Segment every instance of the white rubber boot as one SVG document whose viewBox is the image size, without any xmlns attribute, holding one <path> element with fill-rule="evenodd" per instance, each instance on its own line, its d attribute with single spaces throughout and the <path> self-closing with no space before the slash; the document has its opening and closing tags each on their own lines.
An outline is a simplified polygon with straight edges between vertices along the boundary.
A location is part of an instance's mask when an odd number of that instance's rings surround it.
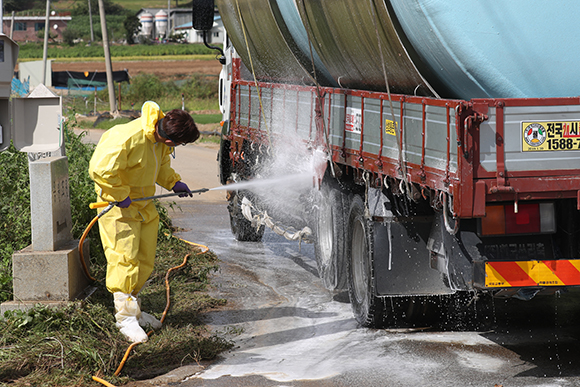
<svg viewBox="0 0 580 387">
<path fill-rule="evenodd" d="M 138 321 L 141 315 L 140 308 L 136 298 L 134 296 L 120 292 L 115 292 L 113 295 L 114 297 L 116 325 L 119 328 L 121 333 L 134 343 L 142 342 L 146 342 L 148 338 L 147 334 L 139 325 Z"/>
<path fill-rule="evenodd" d="M 162 327 L 162 323 L 156 318 L 152 315 L 148 313 L 141 311 L 141 314 L 138 320 L 139 325 L 144 328 L 157 329 L 161 328 Z M 141 299 L 137 297 L 138 304 L 140 308 L 141 306 Z"/>
<path fill-rule="evenodd" d="M 162 327 L 162 323 L 156 318 L 152 315 L 148 313 L 144 312 L 141 312 L 141 316 L 138 321 L 139 325 L 144 328 L 158 329 Z"/>
</svg>

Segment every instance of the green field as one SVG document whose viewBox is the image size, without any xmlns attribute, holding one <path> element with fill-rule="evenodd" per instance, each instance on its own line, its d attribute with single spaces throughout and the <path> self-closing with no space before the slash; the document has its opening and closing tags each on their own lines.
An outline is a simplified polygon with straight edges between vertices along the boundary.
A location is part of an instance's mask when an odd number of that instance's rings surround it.
<svg viewBox="0 0 580 387">
<path fill-rule="evenodd" d="M 140 10 L 142 8 L 167 8 L 168 4 L 167 0 L 115 0 L 112 2 L 118 4 L 126 9 L 136 11 Z M 51 2 L 51 7 L 57 10 L 70 10 L 75 5 L 75 0 L 64 0 L 54 1 Z M 170 2 L 171 8 L 191 8 L 191 0 L 171 0 Z"/>
<path fill-rule="evenodd" d="M 156 45 L 110 45 L 110 53 L 112 57 L 121 58 L 119 57 L 131 58 L 164 57 L 164 59 L 169 59 L 169 57 L 178 57 L 191 59 L 195 56 L 204 57 L 209 57 L 213 54 L 212 50 L 200 44 L 160 44 Z M 77 58 L 99 58 L 103 56 L 103 49 L 101 45 L 86 46 L 76 45 L 72 47 L 62 46 L 49 46 L 47 56 L 52 59 Z M 43 45 L 35 43 L 20 44 L 19 59 L 23 60 L 30 59 L 41 59 L 43 56 Z"/>
</svg>

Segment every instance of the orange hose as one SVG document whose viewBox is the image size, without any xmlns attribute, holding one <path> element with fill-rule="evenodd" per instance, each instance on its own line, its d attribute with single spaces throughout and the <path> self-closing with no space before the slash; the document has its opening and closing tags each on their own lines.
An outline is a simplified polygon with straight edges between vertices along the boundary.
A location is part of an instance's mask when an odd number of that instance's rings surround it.
<svg viewBox="0 0 580 387">
<path fill-rule="evenodd" d="M 108 387 L 117 387 L 112 384 L 98 377 L 94 376 L 92 378 L 93 380 L 102 384 Z"/>
<path fill-rule="evenodd" d="M 93 218 L 93 219 L 89 224 L 83 233 L 79 241 L 79 247 L 78 247 L 80 258 L 81 263 L 86 276 L 92 281 L 96 281 L 96 277 L 95 279 L 90 273 L 88 269 L 84 258 L 83 245 L 86 238 L 89 232 L 96 222 L 99 220 L 100 216 L 98 215 Z"/>
<path fill-rule="evenodd" d="M 116 376 L 118 376 L 119 375 L 127 360 L 131 350 L 135 347 L 141 343 L 139 342 L 135 342 L 137 343 L 132 343 L 127 349 L 121 362 L 114 374 Z M 151 332 L 149 332 L 148 335 L 149 336 Z"/>
<path fill-rule="evenodd" d="M 93 281 L 97 280 L 90 274 L 85 261 L 82 246 L 90 230 L 99 219 L 106 211 L 103 211 L 93 218 L 83 233 L 79 241 L 79 254 L 83 269 L 87 277 Z M 170 293 L 169 276 L 171 271 L 179 269 L 185 266 L 190 255 L 188 253 L 184 258 L 182 264 L 171 268 L 167 272 L 165 277 L 166 293 L 167 303 L 160 322 L 163 323 L 170 307 Z M 138 343 L 132 343 L 127 349 L 114 375 L 118 376 L 123 368 L 127 360 L 132 349 L 141 343 Z M 189 241 L 179 238 L 182 241 L 191 245 L 203 248 L 202 254 L 210 250 L 207 246 Z M 112 384 L 94 375 L 91 379 L 108 387 L 117 387 Z M 153 330 L 147 333 L 149 337 L 153 332 Z"/>
<path fill-rule="evenodd" d="M 166 317 L 168 311 L 170 307 L 170 293 L 169 276 L 172 270 L 176 270 L 185 266 L 190 255 L 191 254 L 187 254 L 184 258 L 183 262 L 178 266 L 169 269 L 166 274 L 165 278 L 166 294 L 167 301 L 165 309 L 161 318 L 159 322 L 163 323 Z M 141 342 L 133 343 L 128 347 L 122 360 L 119 366 L 113 375 L 117 376 L 119 375 L 127 360 L 131 350 Z M 146 334 L 149 336 L 154 332 L 151 331 Z"/>
</svg>

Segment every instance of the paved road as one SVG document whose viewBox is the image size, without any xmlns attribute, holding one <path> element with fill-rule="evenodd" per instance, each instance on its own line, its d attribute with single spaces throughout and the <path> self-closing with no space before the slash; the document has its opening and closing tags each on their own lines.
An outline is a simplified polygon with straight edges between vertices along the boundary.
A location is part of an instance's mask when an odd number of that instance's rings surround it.
<svg viewBox="0 0 580 387">
<path fill-rule="evenodd" d="M 187 367 L 148 382 L 153 385 L 192 386 L 444 386 L 518 387 L 529 386 L 556 387 L 580 386 L 580 339 L 578 295 L 570 294 L 559 297 L 546 297 L 527 303 L 520 301 L 479 301 L 477 319 L 487 322 L 480 330 L 458 329 L 452 331 L 436 328 L 412 331 L 360 329 L 354 320 L 345 294 L 335 294 L 324 289 L 317 275 L 312 246 L 290 242 L 268 231 L 261 243 L 236 242 L 230 232 L 226 203 L 221 190 L 189 199 L 180 199 L 181 210 L 171 214 L 176 225 L 185 229 L 180 235 L 188 240 L 208 245 L 221 259 L 221 268 L 213 280 L 213 295 L 229 300 L 225 309 L 207 314 L 210 326 L 235 341 L 237 347 L 206 367 Z M 179 150 L 173 164 L 192 188 L 218 186 L 215 148 L 188 146 Z"/>
</svg>

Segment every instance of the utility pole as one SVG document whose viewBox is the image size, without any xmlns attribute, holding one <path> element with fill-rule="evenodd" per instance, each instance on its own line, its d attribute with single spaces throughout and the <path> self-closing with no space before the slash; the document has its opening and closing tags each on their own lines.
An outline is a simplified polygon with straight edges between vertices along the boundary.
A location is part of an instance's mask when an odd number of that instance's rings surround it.
<svg viewBox="0 0 580 387">
<path fill-rule="evenodd" d="M 0 33 L 4 34 L 3 33 L 3 0 L 0 0 Z"/>
<path fill-rule="evenodd" d="M 15 11 L 12 11 L 12 16 L 10 32 L 10 39 L 14 38 L 13 37 L 13 33 L 15 20 Z"/>
<path fill-rule="evenodd" d="M 169 41 L 169 37 L 171 29 L 171 22 L 170 11 L 171 7 L 170 2 L 172 0 L 168 0 L 167 20 L 167 21 L 166 40 Z"/>
<path fill-rule="evenodd" d="M 93 26 L 92 15 L 91 4 L 90 0 L 88 0 L 88 10 L 89 14 L 90 32 L 90 39 L 91 45 L 94 40 Z"/>
<path fill-rule="evenodd" d="M 46 78 L 47 56 L 48 40 L 50 28 L 49 20 L 50 10 L 50 0 L 47 0 L 46 3 L 45 28 L 44 26 L 44 36 L 43 59 L 43 63 L 42 84 L 46 86 Z"/>
<path fill-rule="evenodd" d="M 118 112 L 116 107 L 113 80 L 112 67 L 110 55 L 108 36 L 106 22 L 105 12 L 104 7 L 103 0 L 98 0 L 99 10 L 101 25 L 103 41 L 103 46 L 105 58 L 107 80 L 109 97 L 110 105 L 110 111 L 113 116 L 117 116 Z"/>
</svg>

